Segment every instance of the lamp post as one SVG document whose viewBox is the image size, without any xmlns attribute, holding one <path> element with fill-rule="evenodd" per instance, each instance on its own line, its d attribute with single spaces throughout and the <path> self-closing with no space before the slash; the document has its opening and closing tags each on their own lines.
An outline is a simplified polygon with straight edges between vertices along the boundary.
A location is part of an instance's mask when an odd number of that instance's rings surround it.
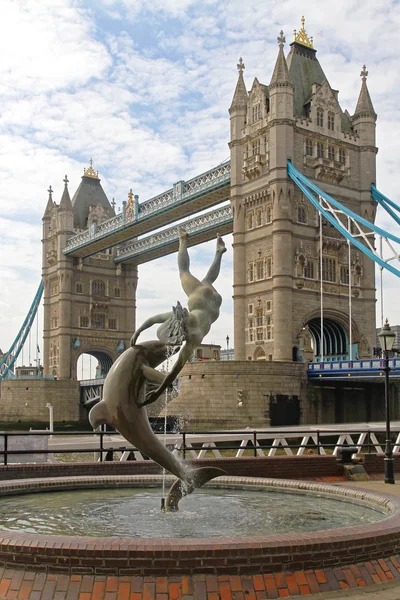
<svg viewBox="0 0 400 600">
<path fill-rule="evenodd" d="M 226 337 L 227 350 L 229 350 L 229 341 L 230 339 L 228 334 Z"/>
<path fill-rule="evenodd" d="M 394 475 L 394 463 L 391 442 L 390 419 L 389 385 L 389 374 L 390 370 L 389 363 L 389 352 L 392 350 L 395 338 L 395 333 L 391 330 L 387 319 L 382 329 L 378 335 L 383 353 L 384 361 L 385 383 L 385 404 L 386 426 L 386 434 L 385 457 L 384 461 L 385 469 L 385 483 L 391 484 L 395 484 Z"/>
</svg>

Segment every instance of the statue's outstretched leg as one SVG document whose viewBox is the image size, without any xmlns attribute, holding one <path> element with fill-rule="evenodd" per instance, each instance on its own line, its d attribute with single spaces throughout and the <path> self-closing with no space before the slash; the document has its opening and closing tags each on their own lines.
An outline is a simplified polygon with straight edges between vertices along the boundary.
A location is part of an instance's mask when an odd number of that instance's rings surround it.
<svg viewBox="0 0 400 600">
<path fill-rule="evenodd" d="M 190 260 L 187 248 L 187 240 L 188 236 L 187 232 L 181 229 L 179 236 L 180 240 L 179 242 L 178 261 L 179 273 L 181 281 L 182 287 L 188 298 L 194 290 L 201 285 L 201 282 L 190 273 Z"/>
<path fill-rule="evenodd" d="M 219 274 L 220 270 L 222 254 L 226 252 L 225 244 L 221 236 L 218 233 L 217 238 L 217 244 L 215 256 L 213 261 L 207 274 L 203 280 L 204 283 L 208 283 L 212 284 L 217 278 Z"/>
</svg>

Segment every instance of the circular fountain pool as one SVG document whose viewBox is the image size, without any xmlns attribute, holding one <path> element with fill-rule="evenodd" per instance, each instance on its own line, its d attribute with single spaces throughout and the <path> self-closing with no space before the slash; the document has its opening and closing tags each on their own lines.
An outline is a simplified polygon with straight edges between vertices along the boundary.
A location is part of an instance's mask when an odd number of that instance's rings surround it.
<svg viewBox="0 0 400 600">
<path fill-rule="evenodd" d="M 354 557 L 361 562 L 398 554 L 400 547 L 400 505 L 398 501 L 359 490 L 307 482 L 243 477 L 223 477 L 215 479 L 204 492 L 198 491 L 181 501 L 179 514 L 161 514 L 160 503 L 162 477 L 158 475 L 122 476 L 90 476 L 47 478 L 0 482 L 0 491 L 3 525 L 0 529 L 0 560 L 6 567 L 74 573 L 153 576 L 158 575 L 271 573 L 284 570 L 317 569 L 354 563 Z M 168 476 L 167 485 L 172 484 L 173 478 Z M 18 505 L 24 508 L 17 514 Z M 152 528 L 157 521 L 158 531 Z"/>
<path fill-rule="evenodd" d="M 51 535 L 63 535 L 147 538 L 176 538 L 189 537 L 196 538 L 228 536 L 268 535 L 314 531 L 371 523 L 385 518 L 385 512 L 370 507 L 323 497 L 270 491 L 250 490 L 218 490 L 214 489 L 198 490 L 181 500 L 179 512 L 165 513 L 160 511 L 160 489 L 128 489 L 83 490 L 56 492 L 45 494 L 33 494 L 3 499 L 0 508 L 0 529 L 7 531 L 14 530 Z"/>
</svg>

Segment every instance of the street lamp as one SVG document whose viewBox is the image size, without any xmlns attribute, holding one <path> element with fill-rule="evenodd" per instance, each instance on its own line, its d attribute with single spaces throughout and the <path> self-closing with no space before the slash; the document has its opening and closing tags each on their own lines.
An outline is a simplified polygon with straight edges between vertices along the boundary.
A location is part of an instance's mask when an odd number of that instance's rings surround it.
<svg viewBox="0 0 400 600">
<path fill-rule="evenodd" d="M 227 350 L 229 350 L 229 341 L 230 339 L 228 334 L 226 337 Z"/>
<path fill-rule="evenodd" d="M 387 319 L 382 329 L 378 335 L 383 353 L 384 361 L 385 383 L 385 403 L 386 425 L 386 436 L 385 457 L 384 461 L 385 469 L 385 483 L 394 484 L 394 465 L 393 454 L 391 444 L 390 417 L 389 388 L 389 374 L 390 370 L 389 363 L 389 352 L 392 350 L 395 338 L 395 333 L 391 330 Z"/>
</svg>

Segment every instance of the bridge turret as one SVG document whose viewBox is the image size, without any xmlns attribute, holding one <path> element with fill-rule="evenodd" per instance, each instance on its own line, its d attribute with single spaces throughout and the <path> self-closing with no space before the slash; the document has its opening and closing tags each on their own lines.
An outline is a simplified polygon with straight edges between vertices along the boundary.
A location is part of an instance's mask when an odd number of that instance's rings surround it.
<svg viewBox="0 0 400 600">
<path fill-rule="evenodd" d="M 293 248 L 292 202 L 293 196 L 293 186 L 287 176 L 287 160 L 293 156 L 294 136 L 294 127 L 295 121 L 293 111 L 294 86 L 291 80 L 283 49 L 286 41 L 282 30 L 277 40 L 279 47 L 278 55 L 269 87 L 270 111 L 269 164 L 272 182 L 270 187 L 273 209 L 272 234 L 272 253 L 273 275 L 280 284 L 274 286 L 272 295 L 274 310 L 274 359 L 292 361 L 292 322 L 293 270 L 292 266 Z"/>
<path fill-rule="evenodd" d="M 231 124 L 230 128 L 231 172 L 231 202 L 234 221 L 233 233 L 234 265 L 234 333 L 235 359 L 240 360 L 245 360 L 245 297 L 246 275 L 245 237 L 245 222 L 242 189 L 243 177 L 242 173 L 243 167 L 243 139 L 246 133 L 245 129 L 249 98 L 243 76 L 244 64 L 241 57 L 237 66 L 239 74 L 234 96 L 229 111 Z"/>
<path fill-rule="evenodd" d="M 364 65 L 360 74 L 362 81 L 361 88 L 355 112 L 352 118 L 353 127 L 359 138 L 360 146 L 360 187 L 362 206 L 362 216 L 373 222 L 375 218 L 376 204 L 371 199 L 371 184 L 376 182 L 376 156 L 377 152 L 376 143 L 376 122 L 377 118 L 368 89 L 367 82 L 368 71 Z"/>
</svg>

